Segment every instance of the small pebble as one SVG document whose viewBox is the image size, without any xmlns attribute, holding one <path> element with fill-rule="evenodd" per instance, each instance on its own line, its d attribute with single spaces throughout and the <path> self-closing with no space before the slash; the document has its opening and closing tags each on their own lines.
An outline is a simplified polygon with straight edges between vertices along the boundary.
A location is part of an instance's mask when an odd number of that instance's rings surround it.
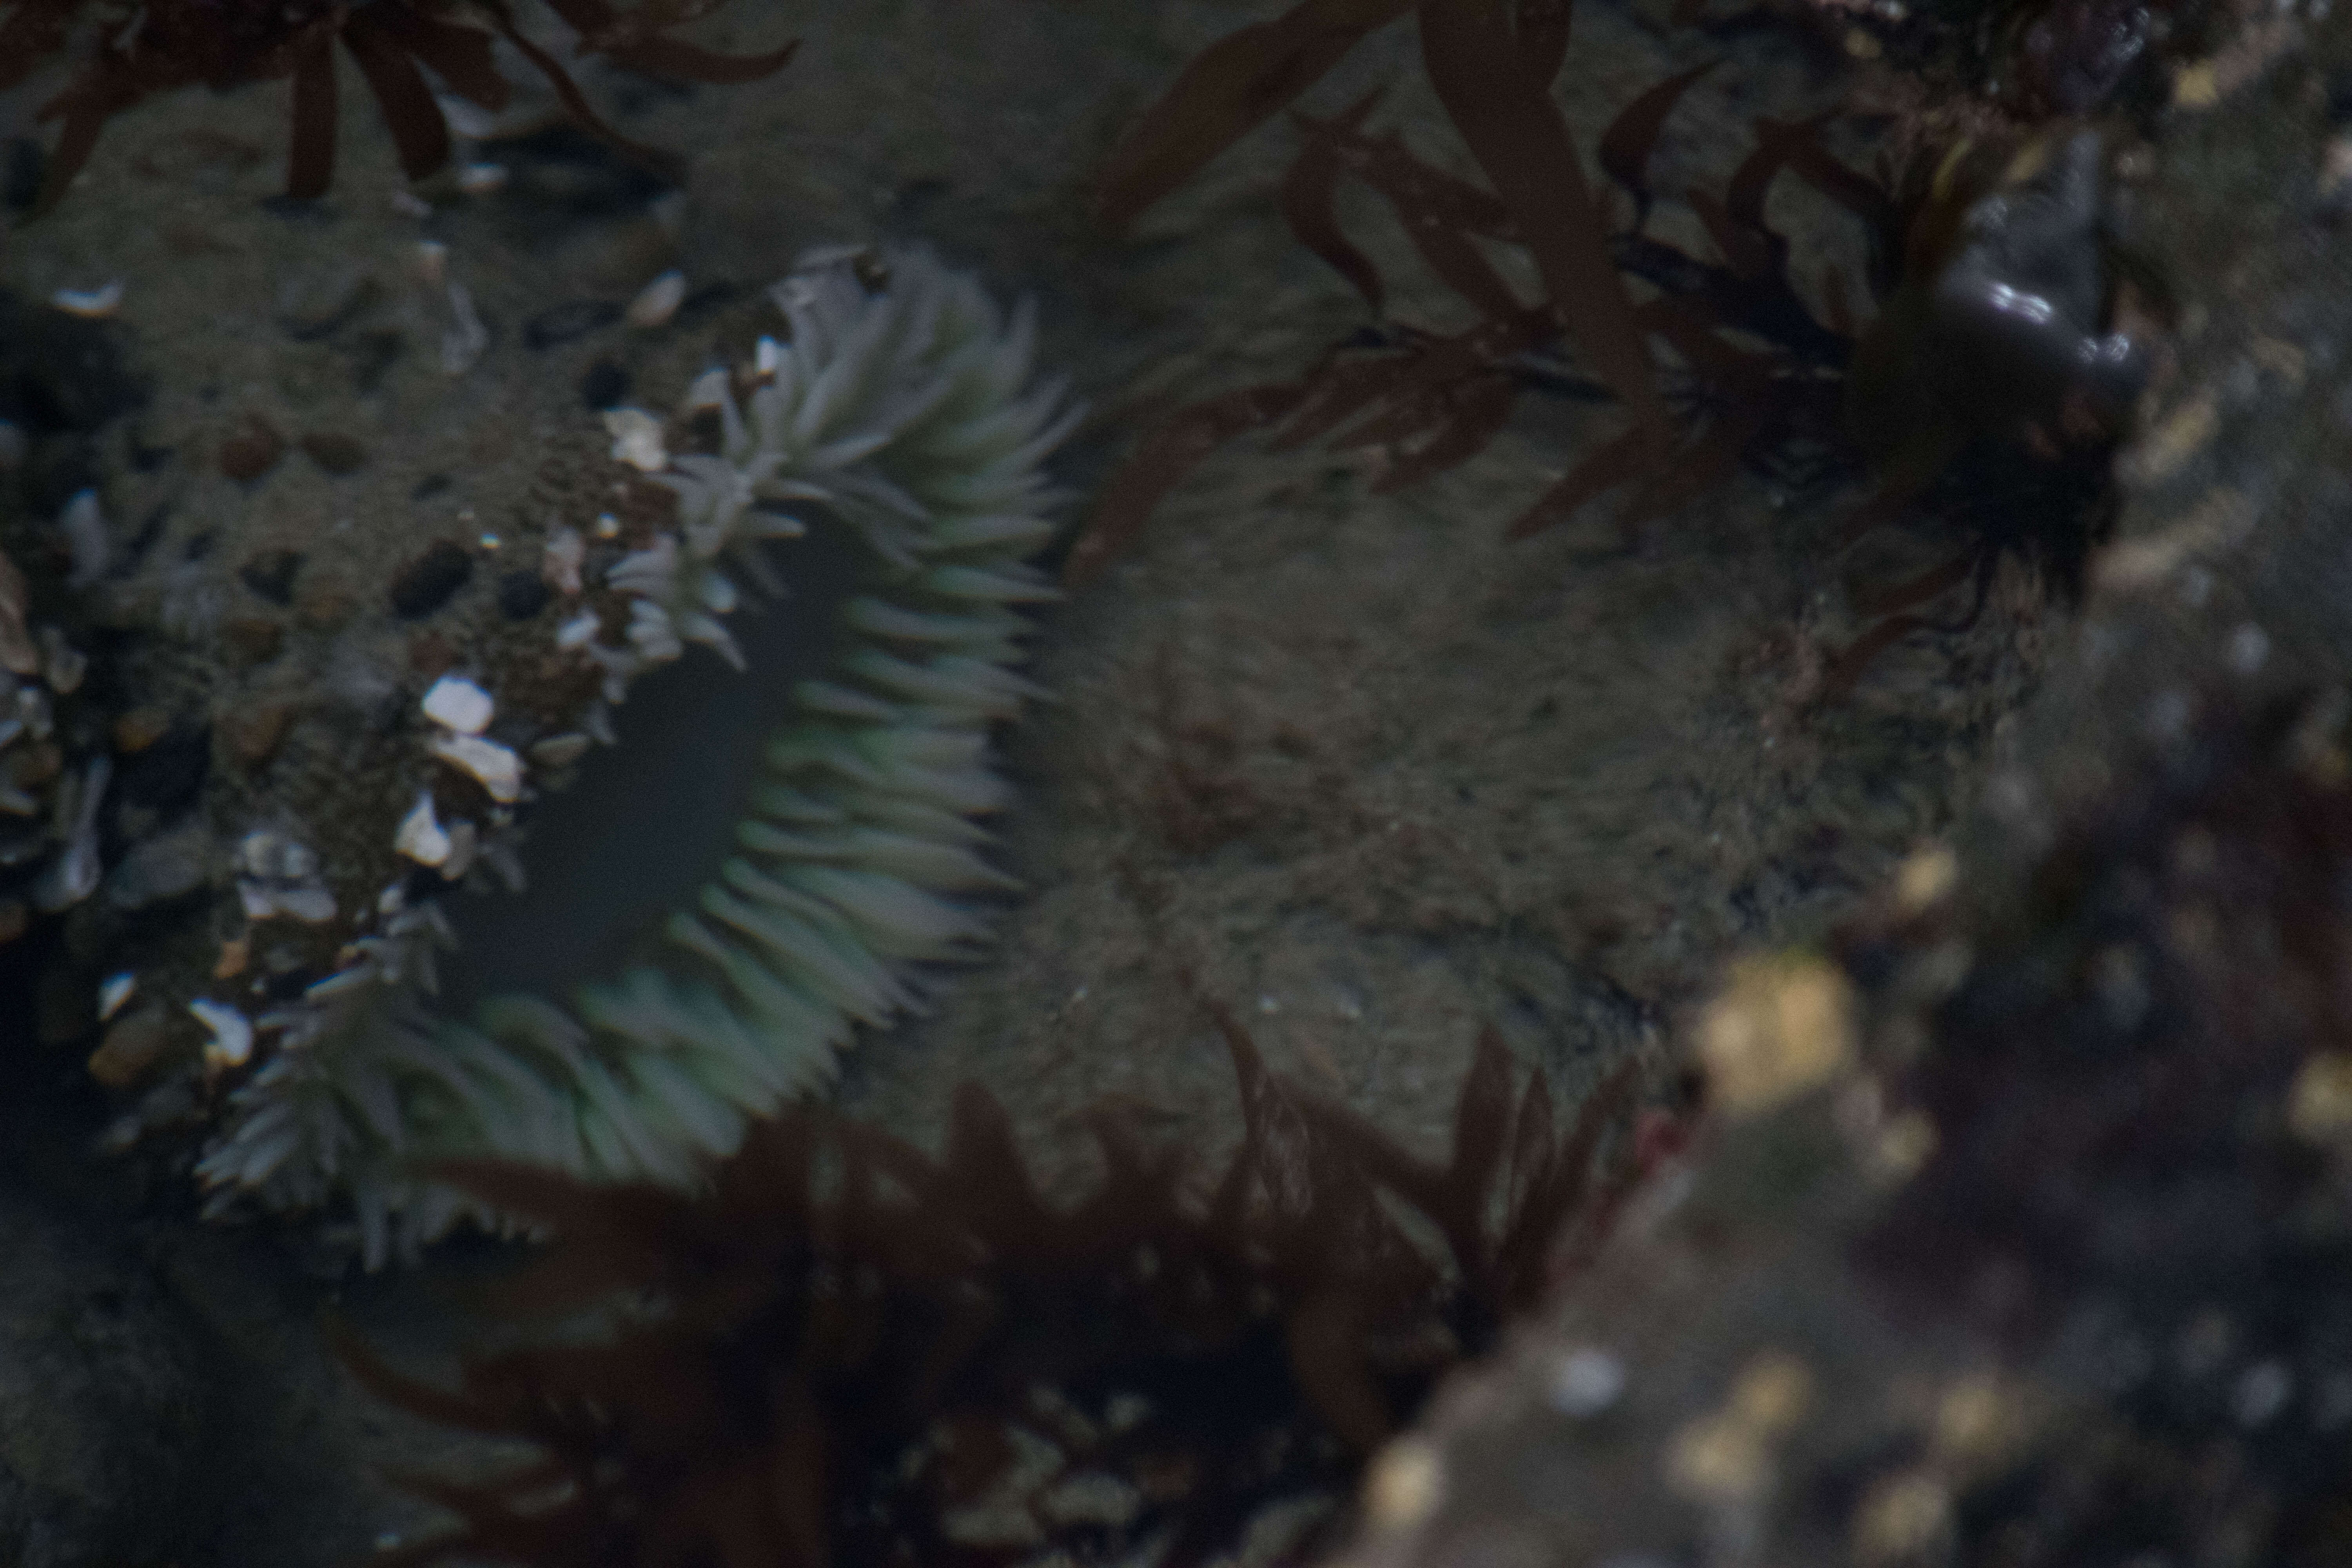
<svg viewBox="0 0 2352 1568">
<path fill-rule="evenodd" d="M 583 401 L 590 410 L 601 412 L 616 407 L 628 396 L 632 383 L 627 372 L 618 363 L 609 359 L 599 359 L 582 376 L 579 388 Z"/>
<path fill-rule="evenodd" d="M 404 619 L 419 619 L 442 608 L 469 581 L 474 566 L 472 555 L 454 541 L 439 540 L 402 567 L 394 578 L 388 593 L 394 614 Z"/>
<path fill-rule="evenodd" d="M 544 350 L 575 341 L 613 323 L 623 316 L 623 308 L 603 300 L 578 300 L 557 304 L 537 313 L 525 323 L 522 333 L 525 345 L 533 350 Z"/>
<path fill-rule="evenodd" d="M 306 433 L 299 441 L 303 450 L 321 469 L 331 475 L 341 476 L 354 472 L 366 465 L 367 450 L 356 438 L 341 433 L 321 431 Z"/>
<path fill-rule="evenodd" d="M 113 744 L 119 752 L 128 754 L 143 751 L 168 731 L 171 721 L 169 713 L 161 708 L 150 705 L 133 708 L 123 713 L 115 721 L 112 731 Z"/>
<path fill-rule="evenodd" d="M 292 583 L 305 558 L 300 552 L 282 549 L 257 553 L 238 569 L 238 578 L 250 590 L 270 603 L 284 607 L 292 605 Z"/>
<path fill-rule="evenodd" d="M 585 752 L 591 743 L 589 736 L 576 732 L 567 732 L 541 740 L 530 746 L 530 757 L 534 763 L 551 768 L 567 766 L 578 761 Z"/>
<path fill-rule="evenodd" d="M 225 624 L 221 629 L 224 650 L 232 668 L 243 669 L 267 663 L 275 658 L 282 648 L 284 629 L 278 622 L 258 616 L 240 616 Z"/>
<path fill-rule="evenodd" d="M 1601 1350 L 1585 1347 L 1564 1355 L 1556 1367 L 1548 1392 L 1549 1403 L 1561 1414 L 1576 1420 L 1588 1419 L 1611 1408 L 1622 1394 L 1627 1382 L 1625 1369 L 1619 1359 Z"/>
<path fill-rule="evenodd" d="M 499 582 L 498 602 L 502 614 L 512 620 L 527 620 L 538 615 L 552 599 L 552 591 L 540 574 L 526 570 L 506 574 Z"/>
<path fill-rule="evenodd" d="M 221 740 L 232 761 L 247 769 L 257 767 L 272 759 L 285 738 L 296 711 L 294 704 L 285 701 L 268 701 L 239 710 L 220 721 Z"/>
<path fill-rule="evenodd" d="M 162 1057 L 170 1038 L 167 1019 L 163 1008 L 152 1005 L 111 1023 L 85 1064 L 91 1078 L 109 1089 L 122 1090 L 133 1087 Z"/>
<path fill-rule="evenodd" d="M 252 482 L 270 471 L 284 456 L 288 443 L 268 421 L 257 413 L 247 413 L 221 443 L 217 454 L 218 468 L 225 476 L 239 482 Z"/>
</svg>

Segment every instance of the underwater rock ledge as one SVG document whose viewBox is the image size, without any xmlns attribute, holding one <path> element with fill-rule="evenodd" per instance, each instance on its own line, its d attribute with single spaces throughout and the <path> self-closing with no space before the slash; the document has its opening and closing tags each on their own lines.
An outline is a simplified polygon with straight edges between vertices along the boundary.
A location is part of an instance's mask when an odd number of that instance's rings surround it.
<svg viewBox="0 0 2352 1568">
<path fill-rule="evenodd" d="M 1696 1031 L 1712 1107 L 1685 1166 L 1652 1185 L 1601 1259 L 1371 1467 L 1350 1568 L 1519 1561 L 1651 1568 L 1690 1563 L 2336 1563 L 2352 1552 L 2343 1457 L 2352 1435 L 2352 1176 L 2343 888 L 2352 877 L 2352 561 L 2345 548 L 2345 410 L 2352 406 L 2343 111 L 2352 26 L 2315 6 L 2249 17 L 2211 58 L 2185 64 L 2131 200 L 2130 232 L 2182 300 L 2181 330 L 2118 471 L 2127 498 L 2116 541 L 2095 560 L 2085 624 L 2020 721 L 2020 745 L 1952 853 L 1928 852 L 1829 947 L 1743 970 Z"/>
</svg>

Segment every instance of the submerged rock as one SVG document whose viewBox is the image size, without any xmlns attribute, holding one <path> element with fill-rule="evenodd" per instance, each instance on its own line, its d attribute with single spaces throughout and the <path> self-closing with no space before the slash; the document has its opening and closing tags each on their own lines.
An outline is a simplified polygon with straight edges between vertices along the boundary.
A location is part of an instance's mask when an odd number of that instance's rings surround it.
<svg viewBox="0 0 2352 1568">
<path fill-rule="evenodd" d="M 134 1258 L 18 1191 L 0 1196 L 0 1559 L 23 1568 L 131 1568 L 191 1560 L 217 1510 L 205 1433 L 219 1397 L 203 1331 Z"/>
</svg>

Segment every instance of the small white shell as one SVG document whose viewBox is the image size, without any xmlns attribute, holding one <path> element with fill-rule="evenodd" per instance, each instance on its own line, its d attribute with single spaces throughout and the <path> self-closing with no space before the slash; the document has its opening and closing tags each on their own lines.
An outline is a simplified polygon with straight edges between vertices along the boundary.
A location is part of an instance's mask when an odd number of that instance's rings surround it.
<svg viewBox="0 0 2352 1568">
<path fill-rule="evenodd" d="M 58 289 L 50 296 L 49 302 L 53 308 L 74 316 L 94 319 L 111 317 L 119 310 L 124 292 L 124 283 L 120 279 L 115 279 L 100 288 L 89 289 Z"/>
<path fill-rule="evenodd" d="M 477 779 L 496 802 L 510 805 L 520 797 L 522 768 L 516 752 L 502 745 L 476 735 L 436 735 L 431 745 L 432 753 Z"/>
<path fill-rule="evenodd" d="M 440 868 L 442 878 L 453 881 L 463 877 L 473 863 L 479 845 L 479 837 L 475 825 L 471 821 L 460 820 L 451 824 L 449 829 L 450 848 L 446 859 Z"/>
<path fill-rule="evenodd" d="M 188 1011 L 207 1027 L 213 1037 L 205 1048 L 205 1057 L 208 1066 L 235 1066 L 243 1064 L 250 1057 L 254 1034 L 252 1023 L 236 1007 L 202 998 L 188 1003 Z"/>
<path fill-rule="evenodd" d="M 101 873 L 98 828 L 99 811 L 111 773 L 111 760 L 102 755 L 91 761 L 79 783 L 70 832 L 63 852 L 51 863 L 35 889 L 35 903 L 45 912 L 56 912 L 79 902 L 97 888 Z M 43 732 L 47 719 L 33 727 L 37 735 Z"/>
<path fill-rule="evenodd" d="M 274 889 L 270 894 L 277 911 L 307 924 L 320 924 L 333 919 L 337 912 L 337 905 L 331 892 L 321 883 L 316 881 Z"/>
<path fill-rule="evenodd" d="M 570 765 L 584 754 L 592 742 L 588 735 L 573 731 L 548 737 L 534 742 L 530 749 L 530 757 L 533 763 L 549 767 L 561 767 Z"/>
<path fill-rule="evenodd" d="M 567 651 L 583 647 L 595 637 L 601 628 L 601 618 L 594 610 L 584 610 L 558 629 L 556 639 L 557 647 Z"/>
<path fill-rule="evenodd" d="M 44 656 L 45 677 L 50 689 L 60 695 L 73 693 L 81 683 L 88 669 L 87 657 L 68 644 L 60 631 L 52 626 L 40 628 L 39 638 Z"/>
<path fill-rule="evenodd" d="M 334 918 L 338 909 L 331 890 L 319 881 L 274 881 L 247 878 L 236 882 L 242 906 L 248 920 L 257 922 L 283 915 L 307 924 L 320 924 Z"/>
<path fill-rule="evenodd" d="M 614 439 L 610 456 L 646 473 L 657 473 L 668 465 L 661 422 L 641 408 L 616 408 L 604 414 L 604 426 Z"/>
<path fill-rule="evenodd" d="M 461 283 L 451 279 L 446 286 L 452 323 L 444 332 L 441 344 L 441 363 L 445 374 L 460 376 L 472 367 L 488 343 L 488 334 L 477 311 L 469 289 Z"/>
<path fill-rule="evenodd" d="M 681 409 L 688 413 L 726 406 L 731 395 L 731 381 L 730 373 L 723 365 L 703 372 L 689 386 L 681 403 Z"/>
<path fill-rule="evenodd" d="M 671 268 L 656 278 L 638 293 L 626 309 L 625 318 L 629 325 L 642 329 L 652 329 L 667 323 L 676 313 L 686 297 L 687 279 L 682 271 Z"/>
<path fill-rule="evenodd" d="M 464 165 L 457 173 L 457 182 L 461 191 L 469 195 L 478 196 L 491 195 L 504 188 L 509 182 L 509 171 L 506 165 L 492 162 L 478 162 Z"/>
<path fill-rule="evenodd" d="M 555 529 L 546 541 L 541 575 L 550 585 L 567 596 L 576 596 L 583 592 L 581 570 L 585 555 L 585 542 L 576 529 L 564 525 Z"/>
<path fill-rule="evenodd" d="M 436 681 L 422 700 L 421 707 L 427 717 L 460 734 L 478 735 L 487 727 L 494 712 L 494 701 L 490 695 L 474 682 L 462 677 L 445 675 Z"/>
<path fill-rule="evenodd" d="M 395 834 L 394 847 L 400 853 L 425 866 L 437 868 L 447 859 L 450 850 L 450 837 L 440 826 L 436 816 L 433 798 L 429 792 L 420 792 L 416 804 L 400 823 Z"/>
<path fill-rule="evenodd" d="M 100 985 L 98 995 L 99 1018 L 101 1023 L 110 1021 L 131 997 L 136 987 L 137 976 L 127 970 L 110 976 Z"/>
</svg>

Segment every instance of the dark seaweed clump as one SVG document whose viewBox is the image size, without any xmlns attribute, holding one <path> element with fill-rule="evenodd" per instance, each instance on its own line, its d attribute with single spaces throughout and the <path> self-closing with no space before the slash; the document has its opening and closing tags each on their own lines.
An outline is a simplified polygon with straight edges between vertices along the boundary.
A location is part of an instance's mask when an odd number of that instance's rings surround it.
<svg viewBox="0 0 2352 1568">
<path fill-rule="evenodd" d="M 940 1159 L 820 1107 L 796 1107 L 758 1126 L 699 1198 L 644 1187 L 605 1188 L 510 1165 L 469 1163 L 447 1177 L 560 1238 L 501 1292 L 506 1311 L 551 1315 L 625 1300 L 641 1305 L 610 1338 L 478 1358 L 453 1394 L 405 1377 L 347 1340 L 349 1364 L 382 1397 L 437 1422 L 535 1441 L 545 1458 L 505 1477 L 406 1482 L 462 1516 L 463 1530 L 379 1558 L 398 1564 L 481 1559 L 550 1565 L 700 1564 L 756 1568 L 834 1562 L 947 1568 L 1024 1562 L 1059 1548 L 1075 1563 L 1117 1562 L 1156 1542 L 1160 1563 L 1193 1565 L 1226 1555 L 1265 1505 L 1302 1498 L 1329 1512 L 1364 1456 L 1408 1420 L 1440 1374 L 1481 1350 L 1593 1242 L 1629 1177 L 1630 1066 L 1610 1078 L 1562 1131 L 1540 1071 L 1516 1095 L 1507 1054 L 1490 1033 L 1462 1090 L 1450 1164 L 1419 1163 L 1364 1121 L 1268 1071 L 1239 1025 L 1223 1016 L 1247 1128 L 1232 1161 L 1204 1191 L 1186 1160 L 1143 1137 L 1134 1108 L 1103 1107 L 1091 1119 L 1104 1174 L 1085 1201 L 1059 1208 L 1035 1191 L 999 1103 L 977 1088 L 961 1091 Z M 1284 1555 L 1303 1557 L 1324 1533 L 1307 1530 Z"/>
<path fill-rule="evenodd" d="M 1148 434 L 1106 483 L 1067 559 L 1067 576 L 1084 582 L 1140 534 L 1159 500 L 1208 452 L 1255 431 L 1283 450 L 1317 442 L 1383 455 L 1375 491 L 1395 490 L 1466 461 L 1496 438 L 1528 393 L 1617 404 L 1626 419 L 1507 526 L 1512 539 L 1548 530 L 1614 491 L 1622 542 L 1749 468 L 1792 494 L 1869 481 L 1833 549 L 1892 522 L 1911 522 L 1954 542 L 1937 565 L 1859 595 L 1865 629 L 1830 666 L 1825 691 L 1843 689 L 1879 651 L 1909 633 L 1971 625 L 2004 558 L 2028 560 L 2062 597 L 2078 595 L 2084 556 L 2112 519 L 2113 426 L 2028 449 L 1977 415 L 1878 384 L 1883 368 L 1924 359 L 1916 304 L 1971 238 L 1964 217 L 2029 136 L 2016 129 L 1983 146 L 1925 139 L 1904 162 L 1861 171 L 1832 154 L 1825 138 L 1837 115 L 1754 121 L 1756 145 L 1718 195 L 1694 188 L 1686 196 L 1716 254 L 1699 256 L 1648 233 L 1650 153 L 1679 99 L 1721 61 L 1678 73 L 1635 97 L 1594 149 L 1601 170 L 1631 203 L 1631 225 L 1618 226 L 1610 189 L 1591 186 L 1551 89 L 1566 61 L 1570 0 L 1303 0 L 1276 19 L 1239 29 L 1202 51 L 1139 119 L 1104 168 L 1100 214 L 1119 227 L 1172 192 L 1218 153 L 1293 103 L 1369 34 L 1412 13 L 1420 28 L 1423 69 L 1488 184 L 1456 178 L 1369 128 L 1378 92 L 1322 121 L 1293 111 L 1300 145 L 1279 197 L 1295 237 L 1359 290 L 1374 320 L 1289 381 L 1241 387 L 1176 410 Z M 1334 201 L 1341 179 L 1360 180 L 1390 204 L 1429 271 L 1477 313 L 1476 326 L 1443 335 L 1388 318 L 1380 270 L 1343 231 Z M 1767 198 L 1785 174 L 1859 218 L 1867 244 L 1857 280 L 1832 267 L 1802 287 L 1791 274 L 1789 241 L 1766 221 Z M 2044 66 L 2078 74 L 2029 107 L 2051 114 L 2103 103 L 2143 56 L 2094 27 L 2046 44 Z M 1993 363 L 1987 409 L 2030 400 L 1999 376 L 2032 377 L 1988 337 L 1967 350 Z M 1890 450 L 1856 439 L 1853 409 L 1891 404 L 1910 411 Z M 1524 248 L 1541 284 L 1534 300 L 1504 278 L 1485 249 L 1496 243 Z M 1928 612 L 1963 587 L 1973 599 L 1948 625 Z M 1862 320 L 1850 297 L 1860 280 L 1881 309 Z M 2035 15 L 2055 27 L 2082 8 L 2053 4 Z M 2104 37 L 2116 58 L 2083 56 Z"/>
<path fill-rule="evenodd" d="M 448 128 L 425 73 L 428 69 L 457 96 L 493 112 L 506 106 L 512 89 L 495 68 L 491 46 L 502 37 L 543 75 L 580 126 L 639 161 L 667 171 L 674 161 L 657 151 L 631 143 L 601 119 L 562 64 L 521 31 L 506 0 L 166 0 L 128 6 L 112 0 L 0 0 L 0 91 L 19 85 L 47 60 L 72 50 L 73 74 L 38 116 L 62 124 L 37 205 L 52 206 L 86 163 L 110 117 L 158 93 L 201 84 L 218 91 L 252 81 L 293 79 L 287 195 L 301 200 L 322 196 L 331 185 L 335 158 L 338 42 L 363 77 L 394 138 L 406 175 L 416 180 L 445 167 L 451 154 Z M 656 0 L 626 13 L 602 0 L 546 0 L 578 37 L 577 50 L 655 77 L 712 83 L 751 82 L 782 68 L 796 45 L 750 57 L 720 56 L 667 36 L 667 28 L 713 9 L 712 0 Z"/>
</svg>

